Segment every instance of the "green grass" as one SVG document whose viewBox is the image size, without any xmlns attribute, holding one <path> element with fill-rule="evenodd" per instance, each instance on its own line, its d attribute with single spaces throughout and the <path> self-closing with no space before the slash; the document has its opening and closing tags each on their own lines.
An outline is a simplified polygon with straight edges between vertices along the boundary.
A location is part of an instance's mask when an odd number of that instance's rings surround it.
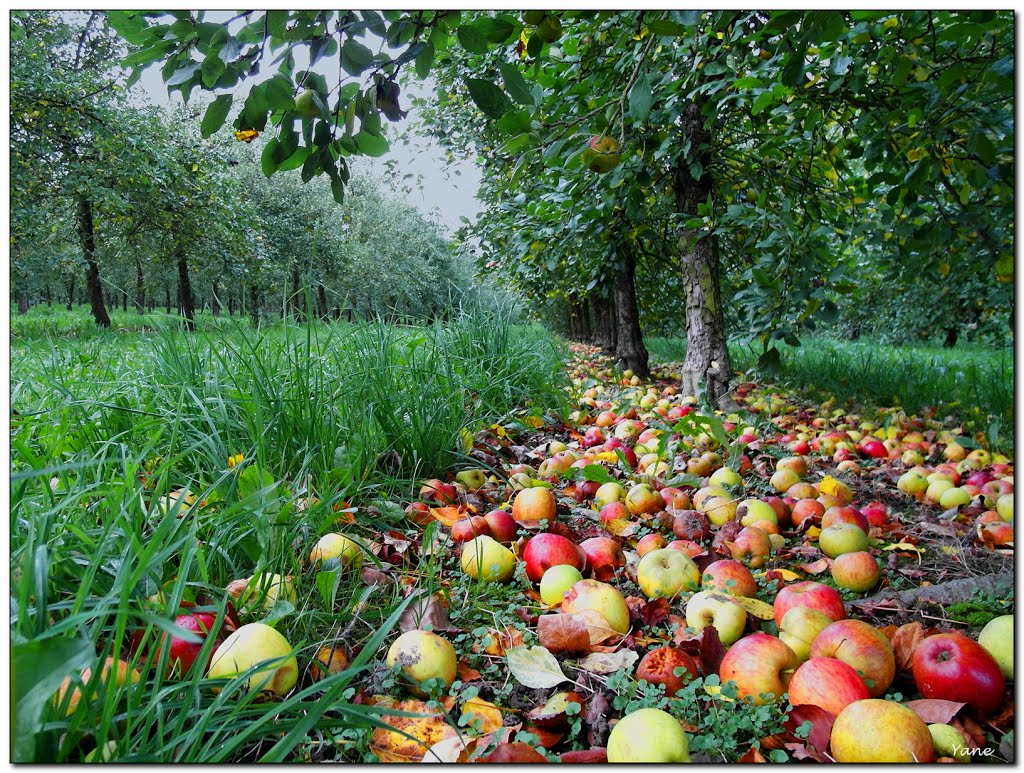
<svg viewBox="0 0 1024 773">
<path fill-rule="evenodd" d="M 538 328 L 511 325 L 502 315 L 463 314 L 444 326 L 396 327 L 381 324 L 276 326 L 256 331 L 245 325 L 207 333 L 95 331 L 80 337 L 59 326 L 12 342 L 11 620 L 17 690 L 16 758 L 25 761 L 80 761 L 91 751 L 113 741 L 116 761 L 233 761 L 327 759 L 363 760 L 377 711 L 352 703 L 355 682 L 381 657 L 405 599 L 398 585 L 366 586 L 355 571 L 312 570 L 302 564 L 319 535 L 341 529 L 368 544 L 390 529 L 410 529 L 401 512 L 419 479 L 465 466 L 460 437 L 492 422 L 508 422 L 524 412 L 558 414 L 564 410 L 563 354 L 551 337 Z M 184 681 L 164 677 L 167 656 L 156 645 L 182 599 L 201 603 L 224 615 L 227 583 L 264 572 L 294 577 L 297 601 L 243 612 L 242 623 L 268 620 L 296 647 L 302 674 L 320 645 L 358 617 L 346 644 L 361 652 L 347 671 L 315 684 L 303 676 L 294 692 L 280 702 L 256 701 L 235 678 L 216 696 L 199 669 Z M 110 657 L 129 659 L 142 675 L 139 685 L 105 689 L 69 719 L 49 705 L 61 678 Z M 437 553 L 420 557 L 414 573 L 423 592 L 437 587 Z M 197 497 L 193 506 L 161 508 L 161 496 L 185 486 Z M 337 509 L 343 501 L 355 508 L 355 524 L 340 526 Z M 129 652 L 131 634 L 142 635 L 142 646 Z M 227 458 L 242 453 L 245 461 L 232 469 Z"/>
<path fill-rule="evenodd" d="M 869 341 L 846 342 L 822 338 L 807 338 L 799 348 L 780 343 L 781 364 L 777 372 L 762 374 L 762 378 L 798 390 L 809 399 L 818 401 L 834 395 L 841 403 L 849 401 L 860 408 L 900 406 L 910 415 L 934 408 L 938 419 L 951 415 L 971 431 L 985 432 L 994 447 L 1012 446 L 1014 411 L 1013 349 L 1000 350 L 966 347 L 948 349 L 932 346 L 892 346 Z M 652 355 L 661 362 L 681 362 L 685 356 L 685 340 L 648 337 L 646 342 Z M 733 369 L 740 373 L 756 371 L 759 351 L 731 341 L 729 349 Z"/>
</svg>

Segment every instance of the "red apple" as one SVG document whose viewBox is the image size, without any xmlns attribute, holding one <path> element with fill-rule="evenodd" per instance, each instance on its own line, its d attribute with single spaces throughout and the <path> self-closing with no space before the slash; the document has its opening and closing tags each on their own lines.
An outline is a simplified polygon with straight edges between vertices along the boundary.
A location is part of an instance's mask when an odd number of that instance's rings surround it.
<svg viewBox="0 0 1024 773">
<path fill-rule="evenodd" d="M 756 596 L 758 588 L 757 584 L 750 572 L 743 564 L 736 560 L 725 559 L 711 562 L 704 570 L 702 577 L 702 587 L 709 590 L 719 590 L 732 595 L 752 598 Z"/>
<path fill-rule="evenodd" d="M 861 620 L 844 619 L 827 626 L 813 641 L 810 653 L 811 657 L 832 657 L 843 661 L 855 669 L 863 679 L 872 697 L 882 696 L 891 684 L 895 675 L 895 660 L 892 646 L 883 633 Z"/>
<path fill-rule="evenodd" d="M 869 552 L 863 551 L 844 553 L 833 560 L 831 571 L 832 576 L 838 587 L 861 593 L 866 592 L 877 586 L 880 579 L 880 571 L 877 561 Z"/>
<path fill-rule="evenodd" d="M 594 481 L 577 481 L 574 485 L 573 489 L 576 502 L 581 504 L 593 499 L 601 484 Z M 588 463 L 584 460 L 579 460 L 576 464 L 586 465 Z"/>
<path fill-rule="evenodd" d="M 923 697 L 967 703 L 982 715 L 994 714 L 1004 701 L 1005 681 L 998 664 L 989 652 L 977 642 L 960 633 L 949 633 L 927 637 L 915 650 L 912 667 L 915 682 Z"/>
<path fill-rule="evenodd" d="M 666 546 L 668 549 L 677 550 L 686 554 L 691 558 L 704 552 L 704 548 L 692 541 L 688 540 L 673 540 Z"/>
<path fill-rule="evenodd" d="M 656 493 L 648 484 L 638 484 L 630 489 L 626 496 L 625 503 L 630 513 L 635 514 L 652 514 L 664 509 L 664 502 L 660 494 Z"/>
<path fill-rule="evenodd" d="M 860 449 L 863 454 L 871 458 L 883 459 L 888 457 L 888 451 L 880 440 L 870 440 L 861 444 Z"/>
<path fill-rule="evenodd" d="M 638 665 L 635 676 L 637 680 L 644 680 L 651 684 L 664 684 L 666 696 L 674 696 L 684 687 L 686 682 L 697 677 L 698 673 L 696 665 L 692 658 L 684 650 L 671 646 L 662 646 L 650 651 L 643 657 Z M 676 676 L 675 672 L 677 668 L 682 668 L 686 671 L 680 676 Z"/>
<path fill-rule="evenodd" d="M 764 565 L 767 560 L 771 550 L 771 542 L 767 533 L 758 527 L 748 526 L 742 529 L 730 546 L 733 558 L 751 568 L 758 568 Z"/>
<path fill-rule="evenodd" d="M 768 496 L 763 498 L 763 501 L 767 502 L 775 511 L 780 528 L 787 528 L 793 524 L 792 513 L 791 507 L 783 498 L 776 496 Z"/>
<path fill-rule="evenodd" d="M 666 547 L 667 541 L 661 534 L 653 533 L 644 536 L 638 541 L 635 548 L 638 556 L 642 557 L 652 551 Z"/>
<path fill-rule="evenodd" d="M 841 620 L 846 617 L 846 613 L 841 596 L 835 589 L 821 583 L 810 581 L 802 581 L 782 588 L 777 595 L 774 604 L 776 626 L 781 626 L 782 618 L 789 609 L 798 606 L 804 606 L 820 610 L 827 615 L 834 621 Z"/>
<path fill-rule="evenodd" d="M 601 507 L 599 515 L 602 526 L 612 533 L 618 535 L 622 533 L 626 526 L 628 526 L 633 517 L 626 505 L 622 502 L 611 502 Z"/>
<path fill-rule="evenodd" d="M 720 664 L 719 673 L 722 683 L 733 681 L 737 686 L 738 697 L 752 697 L 755 704 L 761 705 L 772 700 L 762 694 L 771 694 L 776 700 L 785 693 L 789 677 L 799 664 L 796 654 L 781 639 L 759 632 L 739 639 L 726 653 Z"/>
<path fill-rule="evenodd" d="M 846 706 L 856 701 L 871 697 L 863 680 L 851 666 L 835 658 L 812 657 L 798 668 L 790 681 L 788 688 L 790 702 L 793 706 L 804 704 L 816 705 L 834 715 L 838 715 Z"/>
<path fill-rule="evenodd" d="M 198 657 L 203 646 L 203 641 L 196 642 L 188 641 L 183 638 L 165 633 L 162 638 L 162 646 L 169 646 L 168 674 L 175 673 L 182 677 L 186 676 Z M 184 614 L 176 617 L 175 624 L 177 628 L 197 636 L 204 640 L 213 630 L 217 615 L 199 612 L 192 614 Z M 209 655 L 211 659 L 216 647 L 215 645 L 210 651 Z"/>
<path fill-rule="evenodd" d="M 879 527 L 887 525 L 889 520 L 885 505 L 880 502 L 875 502 L 865 507 L 860 509 L 860 513 L 866 518 L 869 525 Z"/>
<path fill-rule="evenodd" d="M 685 492 L 678 488 L 672 487 L 665 487 L 659 492 L 664 502 L 665 509 L 671 509 L 681 511 L 686 511 L 691 509 L 691 501 L 689 495 Z"/>
<path fill-rule="evenodd" d="M 708 539 L 711 534 L 710 524 L 707 516 L 696 510 L 686 510 L 676 514 L 673 520 L 673 532 L 676 538 L 699 542 Z"/>
<path fill-rule="evenodd" d="M 579 547 L 566 537 L 550 533 L 542 533 L 534 536 L 526 542 L 523 552 L 523 557 L 528 578 L 535 583 L 540 581 L 545 571 L 552 566 L 559 565 L 569 565 L 583 571 L 585 563 L 585 559 Z"/>
<path fill-rule="evenodd" d="M 624 566 L 626 562 L 621 546 L 615 539 L 608 537 L 595 537 L 583 541 L 579 546 L 586 558 L 587 573 L 593 578 L 602 582 L 607 582 L 612 579 L 617 569 Z"/>
<path fill-rule="evenodd" d="M 443 506 L 452 504 L 457 501 L 457 493 L 455 489 L 451 484 L 435 479 L 430 479 L 423 484 L 420 489 L 419 495 L 422 500 L 435 502 Z"/>
<path fill-rule="evenodd" d="M 594 426 L 587 429 L 581 442 L 582 448 L 589 448 L 603 444 L 606 440 L 603 430 L 600 426 Z"/>
<path fill-rule="evenodd" d="M 518 532 L 518 526 L 510 513 L 504 510 L 494 510 L 487 513 L 484 518 L 489 528 L 491 537 L 504 544 L 508 544 L 515 540 Z"/>
<path fill-rule="evenodd" d="M 461 519 L 452 526 L 451 533 L 453 541 L 457 543 L 463 543 L 472 540 L 481 535 L 492 536 L 490 532 L 489 524 L 484 516 L 474 516 Z"/>
<path fill-rule="evenodd" d="M 797 500 L 792 507 L 792 521 L 794 526 L 800 526 L 805 519 L 811 519 L 812 523 L 819 521 L 825 511 L 825 507 L 815 499 L 811 498 Z"/>
<path fill-rule="evenodd" d="M 829 507 L 823 514 L 821 520 L 821 528 L 824 529 L 842 523 L 856 526 L 867 534 L 870 525 L 867 518 L 855 508 L 851 506 Z"/>
<path fill-rule="evenodd" d="M 552 522 L 556 519 L 557 508 L 554 495 L 550 489 L 540 487 L 524 489 L 518 492 L 513 503 L 512 516 L 519 524 L 537 527 L 543 521 Z"/>
</svg>

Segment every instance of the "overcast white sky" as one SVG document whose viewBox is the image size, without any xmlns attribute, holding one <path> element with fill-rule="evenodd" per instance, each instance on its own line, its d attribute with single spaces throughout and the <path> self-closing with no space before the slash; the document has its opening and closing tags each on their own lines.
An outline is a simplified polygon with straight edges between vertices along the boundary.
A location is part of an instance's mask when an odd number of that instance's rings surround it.
<svg viewBox="0 0 1024 773">
<path fill-rule="evenodd" d="M 402 108 L 410 111 L 408 117 L 398 124 L 386 124 L 391 150 L 387 156 L 377 159 L 366 157 L 358 159 L 354 166 L 357 172 L 380 176 L 383 184 L 387 185 L 384 162 L 390 158 L 397 161 L 404 174 L 411 173 L 422 177 L 422 188 L 404 194 L 397 184 L 390 185 L 398 195 L 403 195 L 415 207 L 427 215 L 436 210 L 439 220 L 453 230 L 460 225 L 460 215 L 473 220 L 480 209 L 476 197 L 481 178 L 480 169 L 472 162 L 457 161 L 450 166 L 445 163 L 445 152 L 432 138 L 413 132 L 409 142 L 394 142 L 398 133 L 416 124 L 416 110 L 410 107 L 410 93 L 431 93 L 413 77 L 400 79 Z M 134 88 L 140 98 L 152 103 L 167 106 L 182 101 L 177 91 L 169 97 L 161 77 L 159 63 L 146 70 Z M 234 111 L 220 131 L 231 132 L 230 125 L 254 80 L 241 82 L 235 90 Z M 337 73 L 336 58 L 331 64 L 323 60 L 313 69 L 321 72 L 331 84 Z M 207 21 L 223 21 L 231 16 L 227 11 L 208 11 Z M 296 49 L 296 72 L 305 69 L 308 58 L 303 51 Z M 191 98 L 211 98 L 211 94 L 195 89 Z M 277 68 L 265 68 L 258 80 L 270 77 Z M 412 68 L 404 68 L 403 76 Z M 280 174 L 299 174 L 295 171 Z M 415 183 L 415 178 L 406 182 Z"/>
</svg>

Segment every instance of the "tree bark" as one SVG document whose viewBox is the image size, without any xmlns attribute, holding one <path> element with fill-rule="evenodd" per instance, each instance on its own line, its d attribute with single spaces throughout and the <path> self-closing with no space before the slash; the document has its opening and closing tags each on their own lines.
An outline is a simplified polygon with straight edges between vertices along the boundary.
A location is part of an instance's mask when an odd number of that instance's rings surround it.
<svg viewBox="0 0 1024 773">
<path fill-rule="evenodd" d="M 68 312 L 72 311 L 74 306 L 75 290 L 76 281 L 73 276 L 67 283 L 66 287 L 67 291 L 67 297 L 66 308 Z"/>
<path fill-rule="evenodd" d="M 136 263 L 136 283 L 135 302 L 137 314 L 142 315 L 145 309 L 145 289 L 143 269 L 141 258 L 136 252 L 135 265 Z"/>
<path fill-rule="evenodd" d="M 947 327 L 946 336 L 943 343 L 943 348 L 954 348 L 957 342 L 959 335 L 959 331 L 957 327 Z"/>
<path fill-rule="evenodd" d="M 254 284 L 250 286 L 250 310 L 255 328 L 258 327 L 260 322 L 260 295 L 258 287 Z"/>
<path fill-rule="evenodd" d="M 51 287 L 47 284 L 44 291 L 44 296 L 48 307 L 52 307 L 53 303 Z"/>
<path fill-rule="evenodd" d="M 322 282 L 318 284 L 318 313 L 321 319 L 326 320 L 330 319 L 330 314 L 325 287 Z"/>
<path fill-rule="evenodd" d="M 595 290 L 591 296 L 591 301 L 590 305 L 594 316 L 594 342 L 605 354 L 613 355 L 615 351 L 615 325 L 613 301 L 611 297 L 604 297 Z"/>
<path fill-rule="evenodd" d="M 290 304 L 292 314 L 296 320 L 300 320 L 304 318 L 303 312 L 304 306 L 302 295 L 301 276 L 300 266 L 296 263 L 293 267 L 292 271 L 291 284 Z"/>
<path fill-rule="evenodd" d="M 212 316 L 219 317 L 221 311 L 221 307 L 219 297 L 219 290 L 216 280 L 212 286 L 211 309 Z"/>
<path fill-rule="evenodd" d="M 617 367 L 630 370 L 636 375 L 643 379 L 649 378 L 649 356 L 644 344 L 640 324 L 635 282 L 636 259 L 631 249 L 623 244 L 620 248 L 624 259 L 623 269 L 616 275 L 614 288 L 616 321 L 616 339 L 615 356 Z"/>
<path fill-rule="evenodd" d="M 709 402 L 716 403 L 727 397 L 731 373 L 719 282 L 720 261 L 716 234 L 700 235 L 698 231 L 683 226 L 679 233 L 681 272 L 686 295 L 687 351 L 682 370 L 682 394 L 697 396 L 702 387 Z M 684 221 L 698 216 L 698 206 L 705 203 L 714 191 L 711 173 L 711 146 L 699 103 L 690 103 L 683 113 L 682 142 L 688 141 L 691 150 L 677 159 L 674 180 L 677 211 Z M 691 165 L 698 167 L 699 176 L 695 177 Z"/>
<path fill-rule="evenodd" d="M 191 285 L 186 252 L 182 244 L 177 244 L 176 249 L 178 276 L 178 300 L 180 312 L 185 320 L 185 329 L 189 331 L 195 330 L 195 312 L 194 297 Z"/>
<path fill-rule="evenodd" d="M 172 312 L 172 306 L 170 288 L 165 286 L 165 297 L 166 311 L 169 316 Z"/>
<path fill-rule="evenodd" d="M 89 199 L 83 197 L 79 199 L 78 224 L 79 235 L 87 268 L 86 273 L 87 285 L 92 314 L 97 325 L 103 327 L 110 327 L 110 320 L 104 302 L 100 280 L 99 267 L 96 257 L 96 241 L 92 205 Z"/>
<path fill-rule="evenodd" d="M 18 299 L 18 314 L 27 314 L 29 308 L 29 299 L 28 292 L 24 290 L 19 292 Z"/>
<path fill-rule="evenodd" d="M 582 333 L 582 342 L 589 344 L 593 342 L 593 329 L 591 323 L 591 317 L 590 306 L 588 297 L 584 297 L 579 303 L 579 316 Z"/>
<path fill-rule="evenodd" d="M 127 292 L 122 292 L 122 311 L 127 312 L 128 308 L 128 296 Z"/>
</svg>

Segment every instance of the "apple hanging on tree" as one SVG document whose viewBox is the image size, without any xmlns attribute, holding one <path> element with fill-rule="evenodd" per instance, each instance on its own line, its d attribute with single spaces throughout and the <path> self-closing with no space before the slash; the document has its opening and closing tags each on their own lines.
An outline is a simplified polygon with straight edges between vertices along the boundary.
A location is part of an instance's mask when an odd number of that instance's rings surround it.
<svg viewBox="0 0 1024 773">
<path fill-rule="evenodd" d="M 619 165 L 620 160 L 619 143 L 615 138 L 604 135 L 591 137 L 586 148 L 583 152 L 582 157 L 583 164 L 591 171 L 601 174 L 609 172 Z"/>
</svg>

